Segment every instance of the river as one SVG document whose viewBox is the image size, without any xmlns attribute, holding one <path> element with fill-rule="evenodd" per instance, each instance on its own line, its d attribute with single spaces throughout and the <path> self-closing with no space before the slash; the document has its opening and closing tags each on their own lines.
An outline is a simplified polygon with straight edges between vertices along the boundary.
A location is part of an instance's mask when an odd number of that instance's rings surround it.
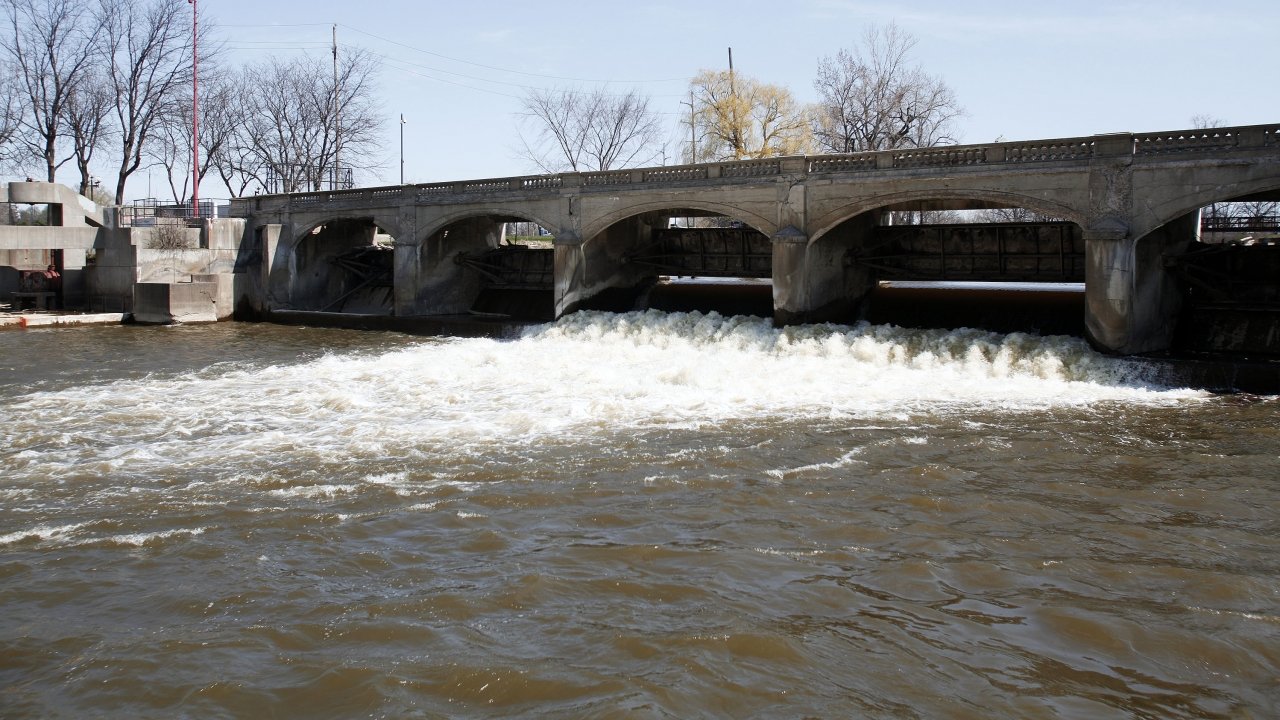
<svg viewBox="0 0 1280 720">
<path fill-rule="evenodd" d="M 0 333 L 0 718 L 19 718 L 452 718 L 1272 718 L 1280 701 L 1280 400 L 1160 386 L 1143 366 L 1094 354 L 1080 339 L 858 325 L 774 329 L 766 319 L 652 311 L 628 314 L 580 313 L 504 341 L 236 323 L 165 328 L 111 327 Z"/>
</svg>

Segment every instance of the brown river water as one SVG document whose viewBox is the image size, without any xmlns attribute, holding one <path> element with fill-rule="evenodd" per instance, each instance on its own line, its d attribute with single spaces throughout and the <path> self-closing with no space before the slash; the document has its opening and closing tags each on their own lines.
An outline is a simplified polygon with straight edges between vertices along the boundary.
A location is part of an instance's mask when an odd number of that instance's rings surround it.
<svg viewBox="0 0 1280 720">
<path fill-rule="evenodd" d="M 1159 386 L 1137 366 L 1094 354 L 1079 339 L 873 326 L 772 328 L 766 319 L 654 312 L 575 315 L 508 340 L 427 338 L 391 333 L 242 324 L 167 328 L 109 327 L 0 333 L 0 718 L 1275 718 L 1280 708 L 1280 400 Z"/>
</svg>

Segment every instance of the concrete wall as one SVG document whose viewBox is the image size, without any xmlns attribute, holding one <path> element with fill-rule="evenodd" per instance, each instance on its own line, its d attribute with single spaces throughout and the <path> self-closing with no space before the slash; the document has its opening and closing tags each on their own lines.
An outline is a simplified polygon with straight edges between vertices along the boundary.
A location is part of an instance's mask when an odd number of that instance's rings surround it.
<svg viewBox="0 0 1280 720">
<path fill-rule="evenodd" d="M 56 225 L 69 228 L 102 227 L 106 224 L 102 208 L 88 198 L 61 184 L 44 182 L 9 182 L 4 202 L 22 204 L 49 205 L 53 211 L 51 215 L 59 219 Z"/>
<path fill-rule="evenodd" d="M 237 249 L 213 249 L 199 248 L 164 250 L 148 249 L 144 248 L 136 249 L 137 277 L 138 282 L 190 282 L 193 275 L 225 273 L 229 274 L 235 272 L 239 253 Z"/>
<path fill-rule="evenodd" d="M 127 313 L 132 311 L 134 295 L 133 287 L 137 280 L 138 250 L 132 240 L 132 231 L 128 229 L 102 230 L 100 246 L 95 249 L 93 261 L 88 267 L 86 272 L 87 306 L 93 312 L 118 312 Z"/>
<path fill-rule="evenodd" d="M 136 322 L 147 324 L 160 324 L 210 322 L 218 321 L 219 282 L 192 282 L 179 284 L 159 283 L 139 283 L 134 286 L 133 317 Z"/>
</svg>

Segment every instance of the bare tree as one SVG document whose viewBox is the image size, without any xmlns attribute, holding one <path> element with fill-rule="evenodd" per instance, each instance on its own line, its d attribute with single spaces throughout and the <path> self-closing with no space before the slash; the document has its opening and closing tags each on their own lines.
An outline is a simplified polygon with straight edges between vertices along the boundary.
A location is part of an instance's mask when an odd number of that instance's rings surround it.
<svg viewBox="0 0 1280 720">
<path fill-rule="evenodd" d="M 75 163 L 80 175 L 80 195 L 89 196 L 92 191 L 92 177 L 90 167 L 99 144 L 112 132 L 110 119 L 113 103 L 109 90 L 110 83 L 99 74 L 89 74 L 77 85 L 69 96 L 64 109 L 64 116 L 66 129 L 72 140 Z"/>
<path fill-rule="evenodd" d="M 16 141 L 19 133 L 23 110 L 20 86 L 16 69 L 7 59 L 0 57 L 0 167 L 9 168 L 16 164 L 20 154 Z"/>
<path fill-rule="evenodd" d="M 243 185 L 237 193 L 233 177 L 223 173 L 222 167 L 229 164 L 224 160 L 232 151 L 237 139 L 237 134 L 244 126 L 240 93 L 241 86 L 237 83 L 238 73 L 218 71 L 201 80 L 201 98 L 200 141 L 204 161 L 200 168 L 201 181 L 209 171 L 216 169 L 220 177 L 236 198 L 243 194 Z"/>
<path fill-rule="evenodd" d="M 146 152 L 148 159 L 164 168 L 166 180 L 170 189 L 172 199 L 175 204 L 182 204 L 186 202 L 192 189 L 191 156 L 191 110 L 183 112 L 175 108 L 175 112 L 167 116 L 166 121 L 157 126 L 149 139 Z M 208 162 L 202 163 L 201 174 L 205 171 Z"/>
<path fill-rule="evenodd" d="M 953 92 L 945 82 L 910 64 L 910 53 L 916 43 L 914 38 L 891 23 L 883 28 L 869 28 L 856 51 L 840 50 L 835 57 L 827 57 L 820 62 L 814 86 L 820 97 L 813 120 L 814 134 L 821 149 L 828 152 L 843 153 L 955 143 L 953 123 L 962 113 Z"/>
<path fill-rule="evenodd" d="M 382 121 L 374 100 L 375 61 L 366 51 L 349 51 L 340 59 L 337 90 L 340 112 L 335 112 L 335 91 L 332 67 L 309 56 L 288 61 L 274 59 L 245 71 L 249 81 L 245 82 L 244 132 L 239 134 L 238 147 L 227 147 L 219 172 L 242 172 L 233 165 L 247 158 L 253 165 L 255 179 L 265 187 L 274 178 L 276 191 L 321 190 L 326 180 L 333 177 L 338 156 L 350 167 L 368 168 L 379 150 Z"/>
<path fill-rule="evenodd" d="M 1017 207 L 1011 208 L 989 208 L 976 213 L 979 222 L 998 223 L 1039 223 L 1060 221 L 1060 219 L 1027 208 Z"/>
<path fill-rule="evenodd" d="M 807 150 L 812 141 L 806 109 L 797 104 L 789 90 L 780 86 L 762 83 L 745 75 L 719 71 L 704 70 L 691 81 L 693 120 L 699 140 L 695 161 L 754 158 L 800 154 Z"/>
<path fill-rule="evenodd" d="M 1190 119 L 1192 129 L 1208 129 L 1225 127 L 1227 123 L 1223 120 L 1206 113 L 1194 114 Z"/>
<path fill-rule="evenodd" d="M 98 0 L 109 61 L 120 152 L 115 193 L 116 202 L 123 202 L 127 179 L 142 167 L 148 143 L 159 126 L 190 102 L 190 95 L 182 92 L 192 82 L 193 62 L 192 41 L 188 13 L 190 5 L 164 0 Z M 202 35 L 210 31 L 208 22 L 202 24 Z M 214 50 L 202 51 L 206 58 L 212 59 Z"/>
<path fill-rule="evenodd" d="M 523 98 L 523 115 L 536 134 L 532 143 L 521 133 L 524 155 L 545 172 L 605 170 L 652 163 L 659 155 L 663 129 L 658 115 L 649 108 L 649 98 L 635 90 L 619 95 L 597 89 L 590 92 L 570 90 L 533 90 Z"/>
<path fill-rule="evenodd" d="M 199 138 L 202 159 L 198 174 L 202 184 L 209 172 L 216 172 L 236 198 L 242 193 L 244 185 L 237 186 L 232 172 L 227 169 L 227 156 L 237 141 L 237 134 L 244 126 L 238 80 L 241 74 L 216 67 L 209 71 L 202 71 L 200 85 L 200 109 Z M 175 204 L 186 202 L 191 189 L 190 150 L 193 107 L 188 101 L 176 104 L 153 132 L 152 141 L 148 143 L 146 155 L 164 168 Z"/>
<path fill-rule="evenodd" d="M 71 157 L 58 157 L 63 151 L 64 114 L 67 103 L 92 66 L 99 51 L 99 24 L 94 22 L 83 0 L 4 0 L 8 26 L 0 39 L 0 49 L 14 74 L 22 107 L 17 136 L 25 155 L 43 162 L 48 182 L 55 182 L 57 169 Z"/>
</svg>

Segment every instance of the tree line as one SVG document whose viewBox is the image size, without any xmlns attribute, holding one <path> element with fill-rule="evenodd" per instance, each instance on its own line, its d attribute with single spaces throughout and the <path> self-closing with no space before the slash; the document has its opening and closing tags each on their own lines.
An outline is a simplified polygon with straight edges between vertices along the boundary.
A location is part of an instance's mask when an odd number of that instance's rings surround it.
<svg viewBox="0 0 1280 720">
<path fill-rule="evenodd" d="M 279 58 L 238 66 L 226 62 L 214 25 L 203 13 L 195 24 L 191 4 L 168 0 L 0 0 L 0 166 L 55 182 L 59 171 L 70 164 L 79 174 L 79 191 L 86 196 L 94 192 L 92 166 L 114 167 L 116 173 L 104 199 L 121 205 L 129 178 L 152 167 L 162 167 L 175 201 L 185 201 L 191 192 L 194 44 L 198 39 L 200 180 L 214 172 L 236 197 L 259 185 L 285 192 L 320 189 L 334 176 L 336 165 L 365 168 L 380 148 L 374 82 L 377 65 L 366 51 L 345 49 L 330 62 L 315 57 Z"/>
<path fill-rule="evenodd" d="M 799 103 L 789 89 L 728 70 L 703 70 L 691 79 L 686 117 L 681 121 L 684 137 L 678 157 L 685 162 L 752 159 L 809 153 L 846 153 L 956 143 L 956 122 L 964 112 L 947 83 L 912 63 L 911 54 L 917 40 L 893 24 L 868 29 L 852 50 L 843 49 L 819 62 L 813 84 L 819 100 L 810 106 Z M 523 98 L 522 154 L 544 171 L 612 169 L 637 164 L 655 164 L 668 156 L 660 113 L 637 91 L 614 95 L 602 90 L 533 90 Z"/>
<path fill-rule="evenodd" d="M 184 202 L 191 194 L 193 39 L 192 5 L 171 0 L 0 0 L 0 168 L 39 175 L 52 183 L 69 164 L 78 174 L 81 194 L 93 193 L 93 167 L 114 167 L 104 200 L 123 204 L 126 185 L 137 173 L 160 167 L 175 201 Z M 915 39 L 894 25 L 869 29 L 855 48 L 821 60 L 814 83 L 819 101 L 808 107 L 797 102 L 789 89 L 729 71 L 704 70 L 691 79 L 679 151 L 669 151 L 668 124 L 646 94 L 570 89 L 532 90 L 522 101 L 522 154 L 544 172 L 599 170 L 657 164 L 755 158 L 813 152 L 850 152 L 954 143 L 954 122 L 963 113 L 947 83 L 910 62 Z M 235 198 L 260 188 L 276 192 L 313 191 L 335 184 L 339 165 L 368 169 L 381 149 L 374 54 L 345 46 L 334 58 L 305 55 L 237 65 L 228 63 L 213 22 L 202 15 L 198 22 L 200 182 L 215 175 Z"/>
<path fill-rule="evenodd" d="M 644 93 L 568 88 L 530 90 L 518 110 L 520 154 L 544 172 L 605 170 L 659 164 L 751 159 L 809 153 L 850 153 L 957 143 L 956 125 L 963 112 L 951 87 L 912 61 L 916 39 L 895 25 L 868 28 L 854 45 L 818 61 L 813 85 L 818 101 L 805 106 L 787 89 L 732 70 L 703 70 L 691 78 L 674 152 L 662 111 Z M 53 183 L 68 165 L 78 173 L 81 194 L 95 195 L 93 167 L 110 167 L 115 171 L 96 200 L 122 205 L 130 177 L 159 166 L 176 203 L 191 196 L 191 133 L 193 122 L 193 5 L 175 0 L 0 0 L 0 170 L 39 176 Z M 202 14 L 198 21 L 200 182 L 215 175 L 235 198 L 261 188 L 273 192 L 315 191 L 342 183 L 338 167 L 370 170 L 380 153 L 383 124 L 376 99 L 377 57 L 364 49 L 334 46 L 333 58 L 305 55 L 235 65 L 227 60 L 215 25 Z M 1214 206 L 1222 214 L 1275 215 L 1275 202 Z M 1216 127 L 1221 120 L 1197 115 L 1195 127 Z"/>
</svg>

